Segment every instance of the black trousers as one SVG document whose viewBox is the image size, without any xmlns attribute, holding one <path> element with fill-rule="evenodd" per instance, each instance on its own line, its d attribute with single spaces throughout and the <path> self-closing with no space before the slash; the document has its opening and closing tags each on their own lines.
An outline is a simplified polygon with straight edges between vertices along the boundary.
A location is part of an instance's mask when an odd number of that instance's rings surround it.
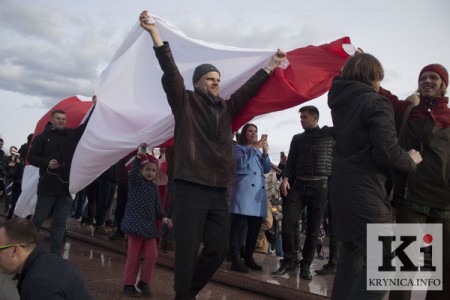
<svg viewBox="0 0 450 300">
<path fill-rule="evenodd" d="M 367 290 L 367 237 L 366 236 L 354 241 L 341 241 L 341 251 L 333 284 L 333 288 L 331 296 L 331 300 L 351 300 L 355 299 L 374 300 L 380 300 L 385 298 L 387 291 Z"/>
<path fill-rule="evenodd" d="M 117 232 L 122 233 L 121 228 L 122 221 L 124 217 L 125 210 L 127 201 L 128 201 L 128 182 L 124 183 L 118 183 L 117 190 L 116 203 L 116 207 L 114 215 L 115 223 L 117 227 Z"/>
<path fill-rule="evenodd" d="M 294 244 L 294 229 L 302 211 L 306 206 L 307 210 L 307 226 L 306 237 L 302 253 L 302 258 L 301 266 L 309 267 L 314 258 L 317 246 L 318 239 L 320 232 L 320 226 L 327 199 L 328 187 L 327 180 L 296 180 L 288 195 L 286 206 L 283 210 L 282 235 L 282 243 L 285 261 L 293 263 L 297 259 L 297 255 Z"/>
<path fill-rule="evenodd" d="M 336 240 L 333 227 L 333 217 L 331 211 L 331 206 L 329 201 L 328 199 L 324 215 L 324 226 L 326 234 L 329 238 L 329 253 L 328 264 L 336 266 L 339 258 L 340 248 L 340 242 Z"/>
<path fill-rule="evenodd" d="M 295 251 L 298 252 L 301 250 L 300 231 L 300 217 L 299 220 L 296 221 L 297 224 L 298 225 L 294 226 L 294 242 L 293 240 Z M 285 210 L 287 206 L 287 197 L 282 196 L 282 203 L 283 213 L 285 213 L 284 209 Z M 305 223 L 302 224 L 302 227 L 306 226 L 306 220 Z"/>
<path fill-rule="evenodd" d="M 176 299 L 188 299 L 195 296 L 207 283 L 223 262 L 228 251 L 229 237 L 228 193 L 227 188 L 206 186 L 181 180 L 175 180 L 174 189 L 175 215 L 174 233 L 175 237 L 175 262 L 174 289 L 176 293 Z M 202 241 L 203 247 L 199 255 L 199 248 Z"/>
<path fill-rule="evenodd" d="M 245 232 L 246 233 L 245 246 L 245 259 L 252 257 L 256 246 L 256 243 L 259 233 L 263 218 L 255 216 L 250 216 L 231 213 L 230 240 L 230 252 L 234 258 L 240 258 L 240 249 L 242 245 L 242 233 Z"/>
</svg>

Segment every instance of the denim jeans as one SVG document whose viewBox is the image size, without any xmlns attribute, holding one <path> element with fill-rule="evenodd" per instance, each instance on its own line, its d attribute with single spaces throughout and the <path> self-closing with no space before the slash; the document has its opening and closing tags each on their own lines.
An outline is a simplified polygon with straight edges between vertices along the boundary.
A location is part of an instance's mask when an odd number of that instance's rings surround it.
<svg viewBox="0 0 450 300">
<path fill-rule="evenodd" d="M 282 244 L 285 261 L 293 263 L 297 259 L 297 255 L 294 243 L 294 230 L 303 209 L 307 208 L 307 225 L 306 237 L 302 253 L 302 266 L 309 267 L 314 258 L 317 246 L 318 239 L 320 232 L 320 228 L 327 199 L 327 193 L 328 189 L 326 180 L 309 180 L 311 181 L 296 180 L 289 193 L 285 208 L 283 210 L 282 233 Z"/>
<path fill-rule="evenodd" d="M 75 219 L 79 219 L 80 217 L 84 216 L 84 211 L 86 199 L 86 193 L 85 188 L 77 193 L 72 205 L 71 210 L 71 214 Z"/>
<path fill-rule="evenodd" d="M 275 255 L 278 257 L 283 257 L 284 255 L 284 253 L 282 247 L 282 237 L 283 236 L 279 235 L 275 243 L 274 244 Z"/>
<path fill-rule="evenodd" d="M 63 241 L 65 233 L 66 227 L 66 222 L 69 215 L 70 210 L 72 203 L 72 198 L 69 196 L 38 196 L 35 212 L 32 218 L 32 221 L 37 228 L 40 229 L 41 225 L 50 214 L 53 208 L 51 229 L 50 233 L 51 245 L 51 252 L 61 256 L 61 251 L 63 248 Z"/>
</svg>

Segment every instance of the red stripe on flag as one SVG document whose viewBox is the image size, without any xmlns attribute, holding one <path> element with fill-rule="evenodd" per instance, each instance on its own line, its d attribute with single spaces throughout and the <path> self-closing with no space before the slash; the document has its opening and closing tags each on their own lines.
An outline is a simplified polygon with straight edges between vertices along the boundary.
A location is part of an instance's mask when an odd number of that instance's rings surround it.
<svg viewBox="0 0 450 300">
<path fill-rule="evenodd" d="M 287 57 L 290 64 L 286 69 L 277 68 L 255 97 L 250 101 L 240 114 L 234 119 L 233 126 L 233 131 L 238 130 L 241 126 L 255 117 L 262 114 L 278 111 L 296 106 L 309 100 L 317 98 L 329 90 L 334 77 L 339 74 L 344 63 L 349 56 L 343 49 L 343 44 L 350 44 L 350 37 L 345 37 L 331 43 L 318 46 L 311 46 L 313 45 L 287 52 Z"/>
</svg>

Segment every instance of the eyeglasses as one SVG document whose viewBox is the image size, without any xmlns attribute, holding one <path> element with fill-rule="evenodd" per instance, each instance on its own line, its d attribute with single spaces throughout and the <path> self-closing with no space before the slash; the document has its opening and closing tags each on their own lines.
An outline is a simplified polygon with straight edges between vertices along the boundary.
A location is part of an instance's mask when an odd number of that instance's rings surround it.
<svg viewBox="0 0 450 300">
<path fill-rule="evenodd" d="M 1 246 L 0 247 L 0 251 L 6 249 L 16 246 L 24 247 L 27 245 L 23 243 L 18 243 L 20 244 L 9 244 Z"/>
</svg>

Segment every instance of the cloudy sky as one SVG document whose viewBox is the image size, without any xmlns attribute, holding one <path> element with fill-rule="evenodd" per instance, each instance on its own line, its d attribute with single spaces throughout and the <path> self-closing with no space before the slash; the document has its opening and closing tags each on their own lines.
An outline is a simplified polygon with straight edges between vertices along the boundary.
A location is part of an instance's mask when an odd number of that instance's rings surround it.
<svg viewBox="0 0 450 300">
<path fill-rule="evenodd" d="M 246 48 L 281 49 L 288 51 L 311 44 L 317 45 L 330 42 L 344 36 L 349 36 L 353 44 L 378 57 L 384 66 L 386 75 L 382 86 L 404 98 L 416 89 L 419 70 L 427 64 L 438 62 L 450 69 L 450 0 L 379 0 L 375 1 L 345 0 L 340 1 L 326 0 L 307 1 L 303 0 L 276 1 L 262 0 L 195 1 L 181 0 L 88 0 L 67 1 L 61 0 L 1 0 L 0 13 L 0 135 L 5 141 L 4 150 L 11 145 L 20 146 L 45 112 L 60 100 L 75 95 L 90 96 L 94 94 L 99 75 L 108 64 L 114 53 L 130 29 L 137 21 L 139 14 L 144 8 L 173 24 L 190 37 L 216 43 Z M 302 131 L 296 108 L 267 115 L 254 121 L 259 127 L 259 133 L 268 133 L 272 159 L 277 162 L 279 151 L 287 152 L 292 135 Z M 319 106 L 322 114 L 319 125 L 332 125 L 325 95 L 309 103 Z"/>
</svg>

